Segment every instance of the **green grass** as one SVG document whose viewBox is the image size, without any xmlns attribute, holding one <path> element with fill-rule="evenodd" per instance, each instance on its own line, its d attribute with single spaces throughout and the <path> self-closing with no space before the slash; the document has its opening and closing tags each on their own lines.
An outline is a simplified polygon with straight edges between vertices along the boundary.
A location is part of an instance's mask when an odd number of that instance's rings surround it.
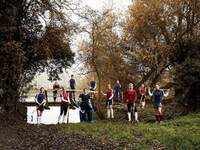
<svg viewBox="0 0 200 150">
<path fill-rule="evenodd" d="M 105 143 L 108 141 L 115 143 L 118 148 L 123 149 L 126 147 L 128 149 L 143 149 L 141 150 L 150 149 L 156 149 L 181 150 L 200 150 L 200 113 L 198 114 L 192 114 L 185 116 L 179 117 L 173 120 L 167 121 L 159 125 L 151 123 L 147 123 L 131 124 L 127 122 L 120 122 L 102 121 L 98 121 L 94 123 L 90 124 L 87 123 L 77 124 L 61 125 L 67 133 L 68 132 L 90 136 L 99 140 Z"/>
</svg>

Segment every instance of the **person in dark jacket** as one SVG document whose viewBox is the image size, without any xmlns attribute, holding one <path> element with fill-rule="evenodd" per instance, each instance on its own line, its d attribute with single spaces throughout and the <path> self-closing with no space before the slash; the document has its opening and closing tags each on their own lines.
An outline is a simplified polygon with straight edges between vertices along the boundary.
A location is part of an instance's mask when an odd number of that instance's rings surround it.
<svg viewBox="0 0 200 150">
<path fill-rule="evenodd" d="M 43 87 L 42 88 L 41 86 L 40 91 L 35 97 L 36 106 L 37 114 L 37 124 L 40 125 L 42 121 L 40 120 L 42 120 L 42 116 L 44 109 L 44 108 L 46 101 L 45 91 Z"/>
<path fill-rule="evenodd" d="M 72 95 L 72 99 L 75 100 L 75 94 L 76 82 L 74 78 L 74 75 L 71 75 L 71 79 L 69 81 L 69 86 L 71 90 Z"/>
<path fill-rule="evenodd" d="M 120 102 L 121 100 L 121 85 L 118 79 L 116 83 L 114 86 L 114 95 L 116 102 Z"/>
<path fill-rule="evenodd" d="M 81 111 L 80 114 L 80 118 L 81 122 L 84 121 L 86 121 L 86 117 L 87 115 L 87 120 L 88 122 L 92 122 L 93 120 L 93 113 L 94 109 L 93 111 L 92 101 L 91 97 L 89 93 L 87 95 L 86 90 L 87 89 L 84 89 L 82 94 L 80 94 L 79 98 Z"/>
<path fill-rule="evenodd" d="M 164 90 L 160 89 L 160 86 L 158 85 L 156 85 L 156 87 L 154 91 L 152 93 L 149 87 L 148 92 L 151 97 L 152 96 L 153 96 L 153 100 L 154 106 L 155 111 L 156 123 L 160 123 L 161 120 L 163 120 L 162 106 L 162 102 L 161 104 L 163 97 L 167 97 L 169 93 L 169 90 L 166 91 L 168 92 L 164 92 Z"/>
</svg>

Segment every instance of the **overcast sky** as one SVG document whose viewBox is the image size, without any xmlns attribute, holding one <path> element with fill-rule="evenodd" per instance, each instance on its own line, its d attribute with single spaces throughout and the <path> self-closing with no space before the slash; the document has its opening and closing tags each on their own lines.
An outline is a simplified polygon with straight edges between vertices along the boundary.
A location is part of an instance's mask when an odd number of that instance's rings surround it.
<svg viewBox="0 0 200 150">
<path fill-rule="evenodd" d="M 92 8 L 93 9 L 101 11 L 102 10 L 106 8 L 113 8 L 115 12 L 117 12 L 122 13 L 127 11 L 128 10 L 128 6 L 131 4 L 132 0 L 78 0 L 81 6 L 88 6 Z M 52 84 L 52 83 L 47 80 L 47 76 L 46 73 L 41 74 L 43 75 L 36 76 L 33 82 L 33 83 L 37 83 L 38 87 L 40 87 L 42 86 L 46 88 L 51 88 Z M 76 69 L 77 64 L 74 64 L 71 69 L 68 70 L 68 73 L 65 73 L 60 76 L 62 80 L 60 81 L 59 81 L 62 86 L 66 85 L 68 83 L 69 77 L 72 74 L 74 74 L 78 80 L 79 79 L 81 78 L 78 76 L 76 76 Z M 74 40 L 72 44 L 72 51 L 76 52 L 77 50 L 77 44 L 81 42 L 82 38 L 84 38 L 84 37 L 80 35 L 76 35 Z M 77 20 L 77 18 L 76 16 L 72 16 L 72 20 Z"/>
</svg>

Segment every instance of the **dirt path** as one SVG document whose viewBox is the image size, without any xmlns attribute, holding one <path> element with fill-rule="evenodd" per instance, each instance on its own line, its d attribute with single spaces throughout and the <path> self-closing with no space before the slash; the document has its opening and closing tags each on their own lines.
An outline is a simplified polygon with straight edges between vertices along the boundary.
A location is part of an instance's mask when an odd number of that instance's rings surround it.
<svg viewBox="0 0 200 150">
<path fill-rule="evenodd" d="M 118 149 L 111 143 L 109 143 L 105 144 L 92 138 L 93 137 L 87 137 L 83 135 L 76 135 L 78 134 L 71 135 L 65 133 L 57 126 L 40 126 L 23 124 L 21 125 L 0 125 L 0 149 L 5 150 L 14 150 L 12 149 L 21 150 L 73 150 L 88 150 L 95 149 L 99 150 L 104 149 L 104 150 L 109 149 Z"/>
</svg>

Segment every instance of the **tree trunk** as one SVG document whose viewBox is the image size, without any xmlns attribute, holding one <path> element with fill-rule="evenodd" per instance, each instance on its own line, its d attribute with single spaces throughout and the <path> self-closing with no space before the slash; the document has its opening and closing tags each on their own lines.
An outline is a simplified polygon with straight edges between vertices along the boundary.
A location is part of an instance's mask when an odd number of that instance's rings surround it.
<svg viewBox="0 0 200 150">
<path fill-rule="evenodd" d="M 98 94 L 96 104 L 97 109 L 97 113 L 100 119 L 105 119 L 104 113 L 102 112 L 101 105 L 101 76 L 96 66 L 95 65 L 95 70 L 97 75 L 98 85 Z"/>
</svg>

